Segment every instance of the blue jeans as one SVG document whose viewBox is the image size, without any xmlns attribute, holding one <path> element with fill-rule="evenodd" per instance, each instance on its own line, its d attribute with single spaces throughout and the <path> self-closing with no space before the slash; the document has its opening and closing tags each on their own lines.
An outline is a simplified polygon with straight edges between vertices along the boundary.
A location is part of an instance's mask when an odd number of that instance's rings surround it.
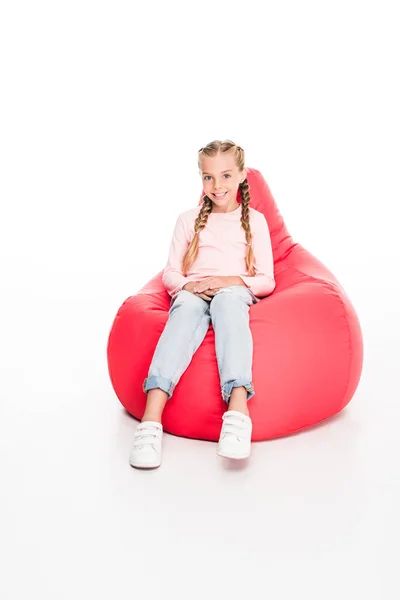
<svg viewBox="0 0 400 600">
<path fill-rule="evenodd" d="M 215 347 L 221 385 L 222 398 L 229 404 L 232 388 L 244 386 L 247 391 L 247 401 L 254 395 L 252 378 L 253 341 L 249 324 L 249 307 L 258 300 L 247 286 L 233 285 L 219 290 L 209 302 L 183 289 L 171 298 L 168 320 L 157 344 L 149 370 L 148 375 L 143 384 L 143 391 L 147 393 L 150 389 L 159 388 L 168 393 L 168 399 L 172 396 L 174 389 L 183 373 L 190 363 L 194 354 L 205 337 L 211 320 L 215 336 Z"/>
</svg>

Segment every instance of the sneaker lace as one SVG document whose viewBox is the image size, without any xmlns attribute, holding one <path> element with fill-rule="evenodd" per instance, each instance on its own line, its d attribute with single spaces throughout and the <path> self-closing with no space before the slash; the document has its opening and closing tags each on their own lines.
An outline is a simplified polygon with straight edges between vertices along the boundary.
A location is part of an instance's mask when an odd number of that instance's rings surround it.
<svg viewBox="0 0 400 600">
<path fill-rule="evenodd" d="M 136 430 L 134 437 L 133 447 L 136 449 L 140 449 L 142 447 L 146 445 L 153 445 L 154 441 L 158 438 L 160 429 L 155 426 L 147 426 Z"/>
</svg>

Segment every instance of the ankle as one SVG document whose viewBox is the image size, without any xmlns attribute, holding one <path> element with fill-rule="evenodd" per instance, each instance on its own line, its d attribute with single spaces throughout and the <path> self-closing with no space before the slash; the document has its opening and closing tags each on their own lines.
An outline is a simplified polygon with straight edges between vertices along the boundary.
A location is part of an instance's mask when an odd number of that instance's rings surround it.
<svg viewBox="0 0 400 600">
<path fill-rule="evenodd" d="M 249 415 L 249 411 L 247 405 L 248 404 L 242 404 L 244 403 L 238 404 L 232 403 L 230 402 L 228 406 L 228 411 L 232 411 L 232 410 L 243 413 L 244 414 L 247 416 L 251 416 Z"/>
<path fill-rule="evenodd" d="M 142 418 L 141 421 L 142 422 L 149 421 L 156 422 L 162 424 L 162 419 L 160 414 L 149 413 L 145 413 Z"/>
<path fill-rule="evenodd" d="M 247 391 L 243 385 L 239 387 L 234 387 L 232 390 L 228 406 L 228 410 L 234 410 L 242 413 L 249 417 L 248 403 L 247 400 Z"/>
<path fill-rule="evenodd" d="M 162 424 L 162 416 L 165 405 L 168 399 L 168 393 L 158 388 L 153 388 L 148 391 L 145 409 L 142 421 L 154 421 Z"/>
</svg>

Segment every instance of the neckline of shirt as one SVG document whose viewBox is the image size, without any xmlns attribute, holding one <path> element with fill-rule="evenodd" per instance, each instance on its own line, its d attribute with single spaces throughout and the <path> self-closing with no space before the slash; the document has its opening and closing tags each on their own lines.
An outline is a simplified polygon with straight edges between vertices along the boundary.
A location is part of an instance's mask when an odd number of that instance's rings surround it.
<svg viewBox="0 0 400 600">
<path fill-rule="evenodd" d="M 211 212 L 209 213 L 209 217 L 217 217 L 226 218 L 235 217 L 240 214 L 241 214 L 241 206 L 242 206 L 239 202 L 239 205 L 235 210 L 227 212 Z"/>
</svg>

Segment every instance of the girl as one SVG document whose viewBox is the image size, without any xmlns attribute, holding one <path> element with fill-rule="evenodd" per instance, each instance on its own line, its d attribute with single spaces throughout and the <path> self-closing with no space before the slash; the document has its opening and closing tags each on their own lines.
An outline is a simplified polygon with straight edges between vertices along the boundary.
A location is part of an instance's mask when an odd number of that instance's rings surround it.
<svg viewBox="0 0 400 600">
<path fill-rule="evenodd" d="M 268 224 L 263 214 L 249 206 L 250 195 L 243 149 L 229 140 L 215 140 L 199 150 L 198 163 L 205 194 L 201 205 L 180 214 L 177 219 L 162 280 L 171 298 L 168 320 L 157 344 L 143 389 L 148 395 L 142 422 L 137 426 L 129 463 L 136 468 L 152 468 L 160 466 L 162 449 L 162 413 L 178 382 L 204 338 L 211 322 L 215 333 L 215 345 L 221 385 L 221 394 L 228 407 L 224 414 L 217 450 L 218 455 L 229 458 L 242 459 L 250 456 L 252 425 L 247 403 L 255 393 L 252 383 L 252 366 L 253 342 L 249 324 L 249 307 L 271 293 L 275 287 L 272 250 Z M 237 190 L 240 189 L 241 205 L 237 201 Z"/>
</svg>

